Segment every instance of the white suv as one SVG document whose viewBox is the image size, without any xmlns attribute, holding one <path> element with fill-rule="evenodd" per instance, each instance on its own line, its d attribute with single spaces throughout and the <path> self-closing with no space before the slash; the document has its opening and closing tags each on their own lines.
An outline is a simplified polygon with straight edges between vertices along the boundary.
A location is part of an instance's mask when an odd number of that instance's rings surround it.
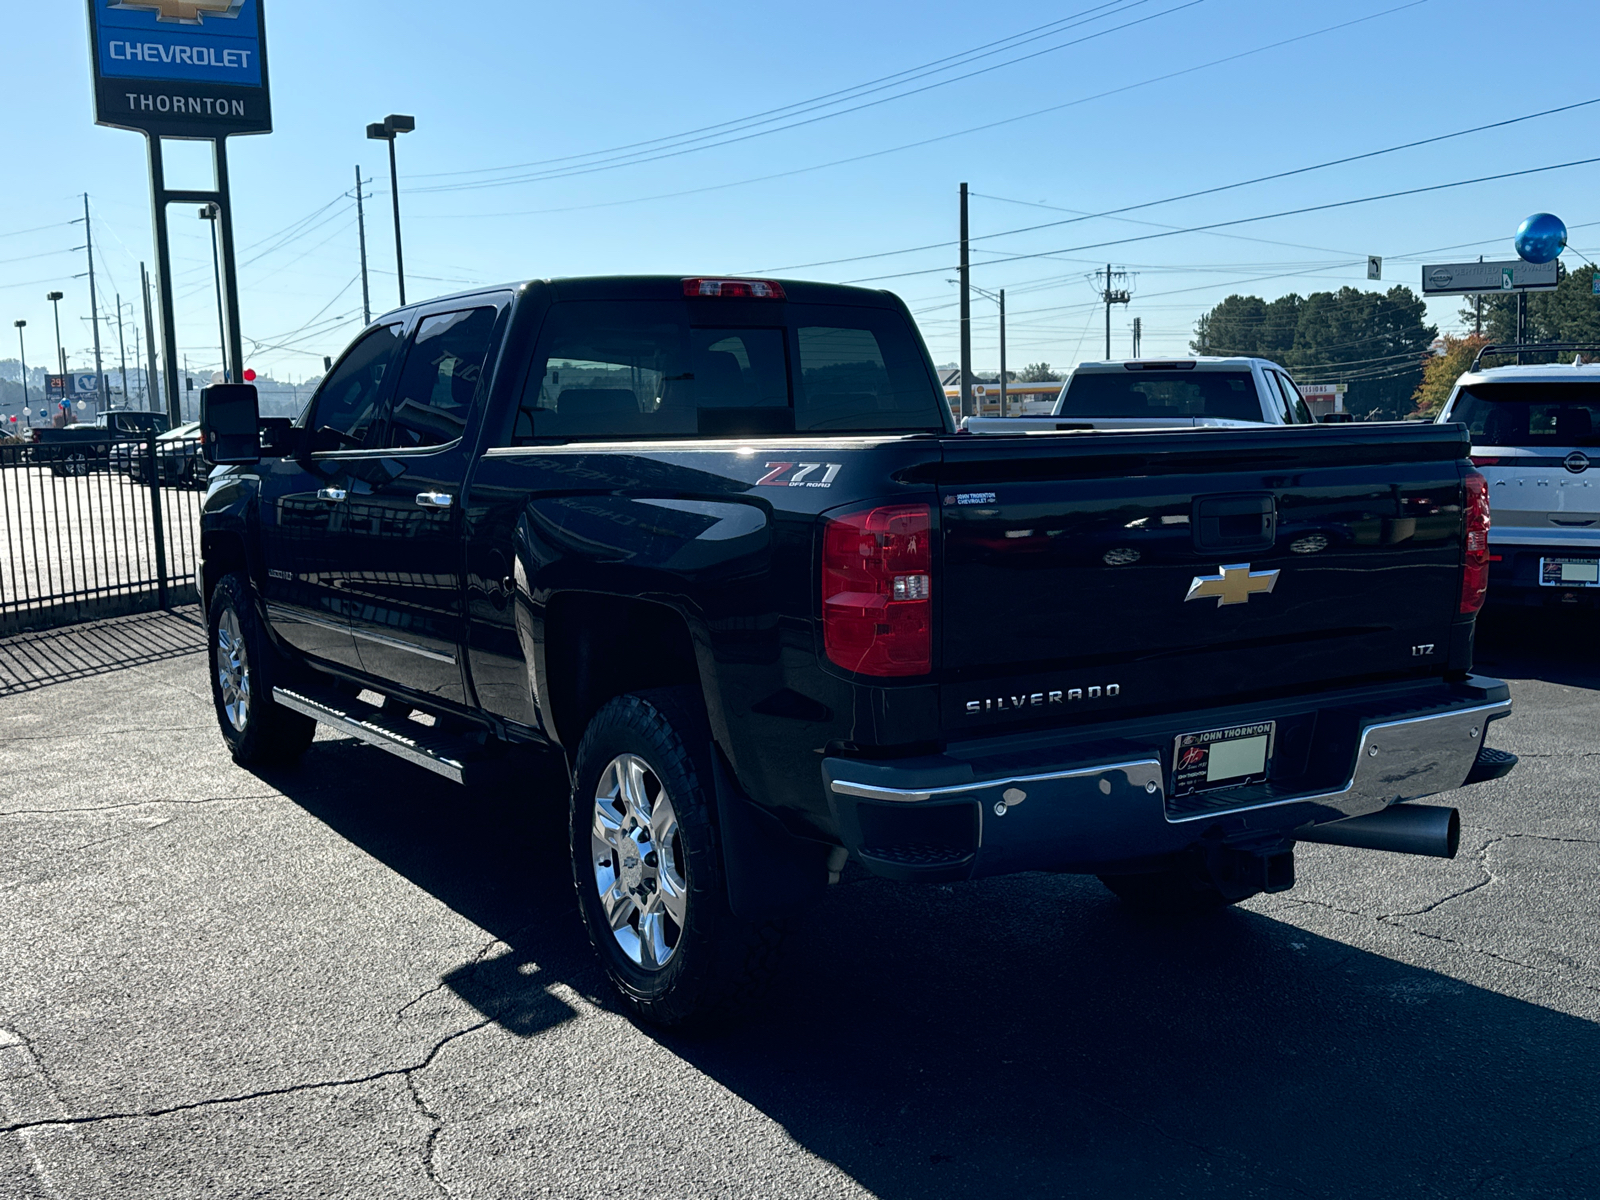
<svg viewBox="0 0 1600 1200">
<path fill-rule="evenodd" d="M 1600 442 L 1600 364 L 1515 366 L 1478 370 L 1478 362 L 1488 353 L 1504 353 L 1506 348 L 1488 347 L 1458 383 L 1438 419 L 1440 423 L 1461 422 L 1472 432 L 1472 459 L 1488 480 L 1491 510 L 1489 601 L 1496 604 L 1552 605 L 1600 607 L 1600 468 Z"/>
</svg>

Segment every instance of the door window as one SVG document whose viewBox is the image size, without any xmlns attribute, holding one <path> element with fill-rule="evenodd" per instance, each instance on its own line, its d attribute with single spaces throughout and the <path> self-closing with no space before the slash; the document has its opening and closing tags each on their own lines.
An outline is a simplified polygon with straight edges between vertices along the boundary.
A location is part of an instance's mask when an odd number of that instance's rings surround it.
<svg viewBox="0 0 1600 1200">
<path fill-rule="evenodd" d="M 384 377 L 399 348 L 403 327 L 393 323 L 371 331 L 358 341 L 344 357 L 320 389 L 308 424 L 314 432 L 314 448 L 318 450 L 357 449 L 375 446 L 380 425 L 376 420 L 382 395 Z"/>
<path fill-rule="evenodd" d="M 1287 375 L 1275 372 L 1277 382 L 1284 395 L 1288 423 L 1313 424 L 1315 420 L 1308 406 L 1299 392 L 1297 387 Z"/>
<path fill-rule="evenodd" d="M 386 444 L 400 449 L 445 445 L 462 437 L 489 350 L 497 312 L 493 306 L 424 316 L 413 339 L 391 403 Z"/>
</svg>

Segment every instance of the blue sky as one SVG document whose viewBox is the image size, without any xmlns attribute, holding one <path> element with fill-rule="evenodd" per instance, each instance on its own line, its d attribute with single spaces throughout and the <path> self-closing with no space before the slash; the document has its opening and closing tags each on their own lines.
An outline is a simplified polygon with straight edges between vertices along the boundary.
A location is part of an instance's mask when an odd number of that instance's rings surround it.
<svg viewBox="0 0 1600 1200">
<path fill-rule="evenodd" d="M 410 298 L 522 277 L 640 271 L 774 273 L 833 280 L 875 279 L 908 299 L 938 362 L 956 356 L 954 249 L 958 182 L 971 184 L 974 237 L 1187 193 L 1600 97 L 1600 78 L 1586 49 L 1600 36 L 1600 6 L 1575 0 L 1546 2 L 1526 35 L 1526 5 L 1486 0 L 1278 0 L 1096 0 L 755 5 L 718 0 L 580 5 L 266 0 L 277 132 L 231 142 L 248 364 L 281 377 L 313 375 L 360 327 L 353 178 L 358 162 L 371 177 L 368 229 L 375 311 L 396 302 L 386 158 L 363 128 L 391 111 L 416 114 L 418 129 L 399 143 Z M 1113 312 L 1114 353 L 1128 354 L 1131 318 L 1143 319 L 1145 353 L 1183 352 L 1198 314 L 1232 291 L 1262 294 L 1418 283 L 1421 263 L 1508 256 L 1515 225 L 1532 211 L 1556 211 L 1591 258 L 1600 253 L 1599 164 L 1204 232 L 1129 242 L 1149 234 L 1596 156 L 1597 106 L 1287 179 L 1144 209 L 1124 219 L 1100 218 L 978 242 L 973 281 L 1009 291 L 1011 361 L 1067 364 L 1103 353 L 1103 317 L 1086 276 L 1106 261 L 1136 272 L 1133 305 Z M 85 6 L 8 0 L 0 20 L 8 64 L 0 79 L 9 185 L 0 190 L 0 320 L 28 319 L 33 362 L 50 358 L 48 289 L 64 289 L 63 333 L 76 362 L 89 342 L 81 230 L 81 191 L 90 192 L 100 244 L 103 312 L 135 298 L 139 261 L 152 259 L 143 137 L 92 125 Z M 659 145 L 646 161 L 613 166 L 601 152 L 747 118 L 963 53 L 1053 22 L 1060 31 L 956 68 L 787 118 L 808 123 L 721 145 Z M 216 313 L 205 224 L 185 205 L 172 210 L 180 346 L 197 368 L 217 363 Z M 975 302 L 974 362 L 996 365 L 994 306 Z M 1365 255 L 1385 256 L 1384 283 L 1365 282 Z M 923 246 L 934 248 L 846 264 L 834 260 Z M 1441 328 L 1454 325 L 1455 303 L 1432 306 Z"/>
</svg>

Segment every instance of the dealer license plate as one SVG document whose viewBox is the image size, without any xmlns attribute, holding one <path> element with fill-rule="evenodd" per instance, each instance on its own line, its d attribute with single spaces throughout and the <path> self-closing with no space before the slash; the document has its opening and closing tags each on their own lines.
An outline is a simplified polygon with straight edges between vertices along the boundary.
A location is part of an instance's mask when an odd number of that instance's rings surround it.
<svg viewBox="0 0 1600 1200">
<path fill-rule="evenodd" d="M 1600 559 L 1590 558 L 1540 558 L 1540 586 L 1569 588 L 1574 587 L 1600 587 Z"/>
<path fill-rule="evenodd" d="M 1177 796 L 1262 782 L 1267 779 L 1275 735 L 1275 721 L 1182 734 L 1174 740 L 1173 794 Z"/>
</svg>

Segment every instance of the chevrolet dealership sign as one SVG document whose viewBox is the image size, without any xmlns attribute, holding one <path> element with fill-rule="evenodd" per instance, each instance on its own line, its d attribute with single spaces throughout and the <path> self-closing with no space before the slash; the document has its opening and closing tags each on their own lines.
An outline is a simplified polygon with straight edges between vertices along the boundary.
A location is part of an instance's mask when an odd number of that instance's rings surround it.
<svg viewBox="0 0 1600 1200">
<path fill-rule="evenodd" d="M 271 120 L 262 0 L 89 0 L 97 123 L 167 137 L 224 137 L 234 134 L 270 132 Z"/>
</svg>

